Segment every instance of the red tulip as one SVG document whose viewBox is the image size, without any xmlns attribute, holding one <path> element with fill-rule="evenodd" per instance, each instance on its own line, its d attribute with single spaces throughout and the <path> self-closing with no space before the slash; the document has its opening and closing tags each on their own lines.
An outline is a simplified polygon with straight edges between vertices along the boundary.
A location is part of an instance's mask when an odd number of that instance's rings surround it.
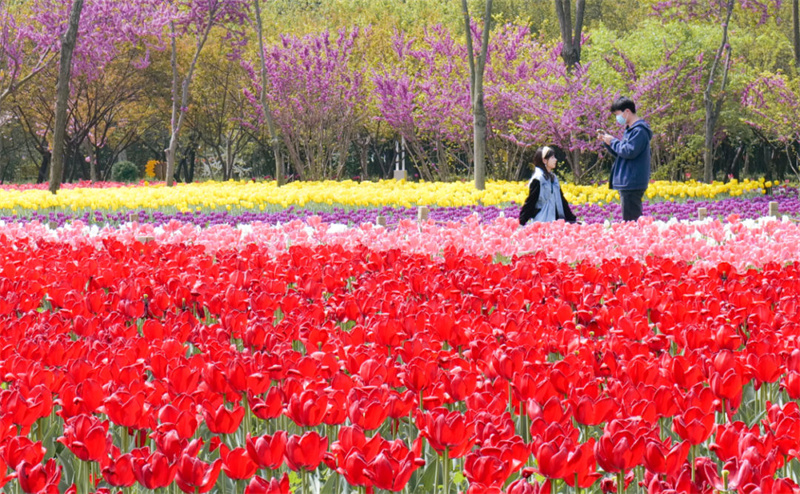
<svg viewBox="0 0 800 494">
<path fill-rule="evenodd" d="M 291 435 L 287 441 L 285 454 L 287 466 L 291 469 L 297 471 L 301 469 L 311 470 L 315 470 L 318 466 L 328 446 L 328 437 L 322 437 L 314 431 L 304 433 L 303 436 Z"/>
<path fill-rule="evenodd" d="M 268 389 L 265 397 L 262 399 L 254 397 L 250 397 L 249 402 L 252 411 L 255 416 L 263 420 L 267 420 L 280 417 L 283 412 L 283 394 L 279 387 L 273 386 Z"/>
<path fill-rule="evenodd" d="M 618 409 L 615 401 L 610 398 L 601 398 L 594 400 L 584 395 L 576 401 L 574 416 L 577 422 L 584 425 L 599 425 L 613 418 Z"/>
<path fill-rule="evenodd" d="M 348 408 L 348 417 L 352 423 L 361 427 L 366 430 L 373 430 L 379 428 L 388 417 L 388 411 L 385 401 L 381 402 L 367 398 L 352 402 Z"/>
<path fill-rule="evenodd" d="M 418 427 L 422 435 L 428 439 L 432 447 L 442 454 L 446 448 L 449 448 L 449 458 L 459 458 L 465 455 L 475 443 L 474 434 L 474 424 L 468 423 L 464 415 L 457 411 L 449 412 L 443 408 L 436 408 L 423 414 L 418 412 L 417 419 Z"/>
<path fill-rule="evenodd" d="M 15 474 L 8 474 L 9 467 L 7 466 L 5 461 L 0 457 L 0 489 L 10 480 L 14 478 Z"/>
<path fill-rule="evenodd" d="M 682 466 L 686 461 L 690 447 L 688 442 L 681 442 L 672 446 L 669 441 L 665 443 L 658 441 L 649 441 L 645 447 L 644 464 L 648 470 L 654 473 L 671 477 L 676 476 Z"/>
<path fill-rule="evenodd" d="M 204 493 L 210 491 L 214 486 L 217 480 L 222 464 L 222 460 L 218 459 L 210 464 L 204 462 L 195 457 L 185 454 L 178 461 L 176 480 L 177 485 L 183 492 L 192 493 Z"/>
<path fill-rule="evenodd" d="M 361 452 L 354 448 L 345 454 L 341 461 L 336 469 L 345 479 L 347 483 L 353 486 L 371 486 L 372 483 L 367 475 L 367 460 Z"/>
<path fill-rule="evenodd" d="M 542 485 L 535 483 L 531 484 L 526 478 L 521 478 L 509 484 L 505 494 L 550 494 L 551 490 L 550 483 L 548 482 Z"/>
<path fill-rule="evenodd" d="M 552 442 L 545 442 L 540 445 L 535 454 L 537 461 L 539 471 L 542 476 L 552 479 L 564 479 L 570 472 L 567 466 L 567 457 L 569 452 L 565 445 Z"/>
<path fill-rule="evenodd" d="M 328 408 L 328 396 L 322 391 L 310 389 L 290 398 L 286 414 L 290 418 L 300 427 L 314 427 L 322 423 Z"/>
<path fill-rule="evenodd" d="M 386 407 L 388 411 L 388 416 L 395 420 L 408 417 L 417 404 L 417 397 L 414 392 L 408 391 L 401 393 L 391 390 L 388 398 Z"/>
<path fill-rule="evenodd" d="M 63 444 L 73 452 L 77 458 L 83 461 L 100 461 L 106 459 L 107 455 L 107 449 L 111 442 L 111 438 L 108 435 L 108 421 L 101 422 L 97 417 L 86 415 L 80 415 L 67 419 L 64 429 L 64 436 L 59 437 L 57 441 Z"/>
<path fill-rule="evenodd" d="M 274 436 L 265 435 L 260 437 L 252 438 L 248 436 L 246 440 L 246 449 L 251 459 L 261 468 L 276 470 L 283 464 L 285 449 L 287 441 L 287 435 L 285 431 L 277 431 Z"/>
<path fill-rule="evenodd" d="M 784 378 L 781 384 L 781 388 L 785 390 L 789 397 L 791 399 L 795 400 L 800 399 L 800 372 L 794 371 L 790 371 Z"/>
<path fill-rule="evenodd" d="M 157 451 L 148 456 L 140 458 L 134 458 L 133 463 L 134 474 L 138 482 L 148 489 L 156 489 L 166 487 L 174 480 L 177 469 L 177 464 L 170 464 L 166 456 Z"/>
<path fill-rule="evenodd" d="M 672 372 L 676 383 L 681 387 L 686 389 L 691 388 L 704 380 L 702 369 L 691 361 L 687 356 L 678 355 L 673 358 L 672 363 Z"/>
<path fill-rule="evenodd" d="M 601 438 L 595 443 L 594 450 L 598 464 L 607 472 L 629 471 L 640 464 L 645 451 L 645 439 L 648 432 L 647 428 L 634 421 L 614 420 L 607 425 Z"/>
<path fill-rule="evenodd" d="M 591 487 L 597 479 L 601 478 L 603 474 L 597 473 L 596 468 L 597 463 L 594 452 L 594 448 L 596 443 L 594 438 L 590 438 L 587 442 L 581 444 L 567 456 L 567 464 L 570 474 L 564 477 L 565 482 L 572 487 L 579 487 L 583 489 Z"/>
<path fill-rule="evenodd" d="M 448 393 L 450 396 L 451 400 L 456 402 L 463 401 L 476 390 L 478 377 L 478 373 L 462 370 L 464 369 L 457 369 L 451 376 L 447 382 L 448 386 Z"/>
<path fill-rule="evenodd" d="M 279 479 L 274 478 L 268 481 L 260 477 L 256 476 L 252 479 L 244 491 L 244 494 L 290 494 L 290 482 L 287 472 Z"/>
<path fill-rule="evenodd" d="M 764 348 L 765 352 L 757 354 L 751 353 L 747 355 L 747 367 L 753 375 L 756 380 L 756 386 L 760 387 L 761 383 L 769 383 L 777 381 L 784 372 L 783 366 L 779 357 L 772 353 L 766 353 L 770 350 Z"/>
<path fill-rule="evenodd" d="M 103 477 L 107 483 L 115 487 L 129 487 L 135 484 L 136 480 L 133 463 L 133 457 L 129 452 L 111 459 L 108 465 L 104 466 L 102 470 Z"/>
<path fill-rule="evenodd" d="M 389 447 L 380 452 L 369 464 L 365 474 L 377 488 L 397 492 L 403 490 L 408 483 L 414 471 L 420 466 L 424 464 L 424 460 L 418 457 L 420 451 L 409 450 L 402 441 L 397 440 L 389 443 Z"/>
<path fill-rule="evenodd" d="M 181 456 L 189 443 L 187 439 L 181 439 L 177 431 L 171 429 L 169 432 L 163 433 L 157 432 L 150 434 L 150 437 L 154 439 L 158 450 L 165 455 L 170 463 L 176 462 Z"/>
<path fill-rule="evenodd" d="M 515 423 L 509 414 L 495 415 L 488 412 L 479 412 L 473 417 L 472 422 L 474 422 L 476 443 L 481 445 L 488 444 L 494 440 L 498 441 L 510 439 L 516 434 L 515 429 Z"/>
<path fill-rule="evenodd" d="M 726 400 L 730 403 L 731 409 L 736 409 L 741 400 L 742 388 L 743 384 L 741 372 L 735 368 L 731 368 L 723 373 L 715 373 L 710 377 L 711 388 L 715 395 L 720 398 Z"/>
<path fill-rule="evenodd" d="M 437 381 L 440 371 L 436 362 L 427 360 L 421 357 L 414 357 L 407 364 L 401 377 L 402 381 L 409 390 L 417 394 L 428 388 Z"/>
<path fill-rule="evenodd" d="M 106 399 L 103 407 L 111 422 L 117 425 L 124 427 L 140 429 L 144 428 L 143 419 L 149 407 L 145 403 L 146 397 L 143 392 L 132 394 L 126 391 L 117 391 Z"/>
<path fill-rule="evenodd" d="M 17 466 L 16 473 L 20 488 L 27 493 L 35 493 L 58 494 L 59 490 L 58 486 L 61 478 L 61 467 L 56 464 L 55 459 L 50 458 L 45 465 L 39 464 L 32 465 L 24 460 Z"/>
<path fill-rule="evenodd" d="M 8 439 L 4 445 L 0 447 L 0 451 L 8 466 L 10 468 L 15 470 L 20 463 L 25 461 L 30 465 L 35 465 L 41 463 L 44 458 L 46 451 L 41 442 L 35 443 L 25 436 L 13 436 Z"/>
<path fill-rule="evenodd" d="M 724 462 L 739 457 L 740 447 L 740 441 L 745 431 L 747 431 L 746 424 L 740 421 L 723 425 L 716 425 L 715 442 L 708 449 L 714 452 L 720 460 Z"/>
<path fill-rule="evenodd" d="M 243 480 L 251 478 L 255 474 L 259 467 L 251 458 L 245 448 L 235 448 L 231 451 L 224 443 L 220 447 L 220 454 L 222 461 L 222 468 L 228 477 L 235 480 Z"/>
<path fill-rule="evenodd" d="M 26 397 L 18 390 L 4 390 L 0 391 L 0 408 L 4 411 L 5 419 L 16 425 L 20 426 L 26 434 L 29 427 L 40 418 L 49 415 L 52 408 L 52 396 L 49 390 L 40 385 L 35 391 L 30 391 L 30 396 Z"/>
<path fill-rule="evenodd" d="M 194 413 L 180 410 L 171 404 L 167 404 L 159 409 L 158 418 L 161 423 L 157 430 L 164 432 L 175 431 L 181 439 L 188 439 L 193 436 L 198 426 L 198 422 Z"/>
<path fill-rule="evenodd" d="M 344 423 L 347 419 L 347 399 L 345 391 L 335 390 L 333 391 L 328 391 L 328 400 L 327 409 L 322 422 L 328 425 L 339 425 Z"/>
<path fill-rule="evenodd" d="M 676 387 L 669 387 L 663 386 L 656 389 L 653 399 L 653 403 L 660 417 L 672 417 L 678 414 L 682 408 L 683 398 L 682 393 L 676 390 Z"/>
<path fill-rule="evenodd" d="M 203 407 L 203 416 L 209 431 L 215 434 L 232 434 L 239 428 L 245 413 L 244 408 L 240 406 L 235 406 L 233 410 L 227 409 L 224 404 L 220 404 L 215 410 L 210 402 L 204 402 Z"/>
<path fill-rule="evenodd" d="M 467 454 L 465 458 L 464 473 L 471 485 L 477 484 L 476 487 L 480 486 L 483 491 L 492 487 L 501 487 L 510 474 L 508 467 L 500 457 L 499 452 L 493 448 L 481 448 L 480 450 Z"/>
<path fill-rule="evenodd" d="M 715 421 L 713 413 L 704 413 L 700 408 L 692 407 L 676 417 L 673 422 L 673 430 L 683 439 L 694 445 L 702 444 L 710 435 L 713 430 Z"/>
</svg>

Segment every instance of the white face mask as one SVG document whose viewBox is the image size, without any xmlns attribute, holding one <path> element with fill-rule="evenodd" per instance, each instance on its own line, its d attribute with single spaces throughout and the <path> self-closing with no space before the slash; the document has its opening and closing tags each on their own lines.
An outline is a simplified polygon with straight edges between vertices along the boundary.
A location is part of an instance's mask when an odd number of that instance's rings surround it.
<svg viewBox="0 0 800 494">
<path fill-rule="evenodd" d="M 626 123 L 626 119 L 623 113 L 619 113 L 621 114 L 616 115 L 616 120 L 619 125 L 625 125 Z"/>
</svg>

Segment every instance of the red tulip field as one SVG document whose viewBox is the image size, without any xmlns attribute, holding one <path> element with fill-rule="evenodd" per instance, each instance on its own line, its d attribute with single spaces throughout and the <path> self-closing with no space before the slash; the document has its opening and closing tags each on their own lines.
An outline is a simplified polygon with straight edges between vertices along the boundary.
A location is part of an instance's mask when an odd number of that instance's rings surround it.
<svg viewBox="0 0 800 494">
<path fill-rule="evenodd" d="M 447 247 L 438 255 L 398 249 L 299 243 L 276 252 L 254 243 L 212 249 L 198 241 L 136 240 L 121 234 L 98 237 L 94 243 L 62 237 L 4 235 L 0 260 L 0 481 L 5 492 L 313 493 L 368 492 L 444 493 L 669 492 L 797 493 L 800 470 L 800 264 L 770 262 L 745 270 L 724 262 L 707 265 L 655 256 L 562 262 L 538 253 L 499 258 Z"/>
</svg>

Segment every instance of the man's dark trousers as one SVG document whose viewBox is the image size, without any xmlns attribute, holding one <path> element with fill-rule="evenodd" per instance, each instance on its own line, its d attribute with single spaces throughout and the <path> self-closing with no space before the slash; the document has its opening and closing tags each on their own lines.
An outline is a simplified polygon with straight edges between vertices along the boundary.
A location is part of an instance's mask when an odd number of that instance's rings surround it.
<svg viewBox="0 0 800 494">
<path fill-rule="evenodd" d="M 623 221 L 636 221 L 642 214 L 642 200 L 645 190 L 619 190 Z"/>
</svg>

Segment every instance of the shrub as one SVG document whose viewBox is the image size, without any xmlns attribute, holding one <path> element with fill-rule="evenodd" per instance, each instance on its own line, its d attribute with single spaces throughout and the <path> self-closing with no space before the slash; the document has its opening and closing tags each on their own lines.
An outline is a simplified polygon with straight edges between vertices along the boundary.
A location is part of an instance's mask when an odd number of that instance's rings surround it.
<svg viewBox="0 0 800 494">
<path fill-rule="evenodd" d="M 140 171 L 136 165 L 129 161 L 120 161 L 112 164 L 111 176 L 112 180 L 118 182 L 137 182 L 140 178 Z"/>
</svg>

